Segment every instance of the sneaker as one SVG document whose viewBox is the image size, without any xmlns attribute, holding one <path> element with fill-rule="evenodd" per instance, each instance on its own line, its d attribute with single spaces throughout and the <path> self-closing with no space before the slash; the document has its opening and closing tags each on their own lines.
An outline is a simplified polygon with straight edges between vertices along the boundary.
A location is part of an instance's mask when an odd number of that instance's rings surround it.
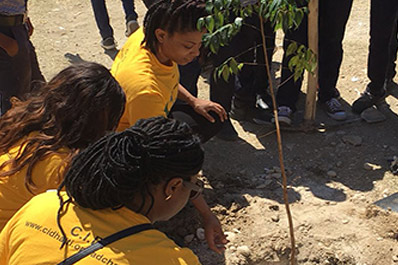
<svg viewBox="0 0 398 265">
<path fill-rule="evenodd" d="M 109 37 L 107 38 L 102 40 L 101 43 L 101 47 L 105 49 L 106 50 L 111 50 L 116 49 L 116 44 L 113 37 Z"/>
<path fill-rule="evenodd" d="M 330 117 L 335 120 L 340 121 L 345 120 L 347 117 L 346 111 L 342 109 L 342 106 L 338 99 L 333 97 L 329 100 L 321 104 L 321 105 L 329 117 Z"/>
<path fill-rule="evenodd" d="M 126 29 L 125 33 L 126 37 L 128 37 L 133 33 L 139 28 L 139 25 L 137 21 L 135 20 L 131 20 L 126 23 Z"/>
<path fill-rule="evenodd" d="M 278 107 L 278 118 L 279 122 L 287 125 L 291 125 L 291 120 L 292 110 L 290 107 L 286 106 L 282 106 Z M 272 118 L 272 122 L 275 123 L 275 118 Z"/>
<path fill-rule="evenodd" d="M 352 111 L 359 114 L 366 109 L 378 103 L 379 103 L 385 98 L 386 94 L 385 90 L 382 91 L 384 92 L 380 95 L 374 95 L 369 92 L 367 88 L 364 93 L 362 93 L 360 97 L 352 104 Z"/>
</svg>

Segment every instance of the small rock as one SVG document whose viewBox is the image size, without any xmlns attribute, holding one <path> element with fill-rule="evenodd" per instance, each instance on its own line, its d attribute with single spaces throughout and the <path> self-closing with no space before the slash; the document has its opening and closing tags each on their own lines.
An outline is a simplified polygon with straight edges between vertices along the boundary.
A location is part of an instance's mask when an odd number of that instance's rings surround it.
<svg viewBox="0 0 398 265">
<path fill-rule="evenodd" d="M 235 240 L 236 236 L 236 234 L 232 232 L 224 232 L 224 233 L 226 237 L 229 242 L 233 242 Z"/>
<path fill-rule="evenodd" d="M 234 252 L 238 249 L 234 246 L 230 246 L 229 249 L 233 252 Z"/>
<path fill-rule="evenodd" d="M 340 168 L 343 164 L 343 162 L 342 161 L 338 161 L 336 164 L 336 166 Z"/>
<path fill-rule="evenodd" d="M 277 173 L 281 173 L 281 171 L 280 167 L 274 166 L 273 169 L 274 172 Z"/>
<path fill-rule="evenodd" d="M 199 240 L 205 240 L 205 230 L 202 228 L 198 228 L 196 231 L 196 235 Z"/>
<path fill-rule="evenodd" d="M 192 241 L 194 237 L 194 235 L 192 234 L 188 234 L 190 235 L 186 235 L 184 238 L 184 241 L 187 243 L 193 242 Z"/>
<path fill-rule="evenodd" d="M 273 222 L 279 222 L 280 219 L 278 215 L 274 216 L 272 216 L 271 219 Z"/>
<path fill-rule="evenodd" d="M 345 224 L 349 223 L 349 220 L 345 219 L 341 221 L 343 222 L 341 223 Z"/>
<path fill-rule="evenodd" d="M 362 138 L 360 136 L 348 135 L 344 135 L 346 136 L 342 136 L 344 137 L 342 138 L 344 142 L 350 144 L 354 146 L 360 146 L 362 143 Z"/>
<path fill-rule="evenodd" d="M 398 255 L 394 255 L 392 258 L 393 262 L 398 262 Z"/>
<path fill-rule="evenodd" d="M 269 209 L 274 211 L 278 211 L 279 210 L 279 206 L 277 205 L 273 205 L 269 206 Z"/>
<path fill-rule="evenodd" d="M 332 177 L 333 178 L 337 176 L 337 173 L 335 171 L 331 170 L 329 170 L 328 172 L 327 170 L 327 175 L 328 177 Z"/>
<path fill-rule="evenodd" d="M 280 178 L 281 177 L 281 173 L 279 172 L 275 173 L 271 173 L 273 174 L 269 175 L 273 178 Z"/>
<path fill-rule="evenodd" d="M 334 147 L 335 146 L 338 144 L 335 142 L 331 142 L 330 145 Z"/>
<path fill-rule="evenodd" d="M 367 162 L 365 164 L 364 162 L 364 166 L 363 164 L 364 169 L 369 171 L 381 169 L 381 166 L 379 165 L 374 164 Z"/>
<path fill-rule="evenodd" d="M 249 257 L 251 253 L 251 252 L 248 246 L 242 245 L 244 246 L 239 246 L 237 249 L 237 253 L 245 257 Z"/>
</svg>

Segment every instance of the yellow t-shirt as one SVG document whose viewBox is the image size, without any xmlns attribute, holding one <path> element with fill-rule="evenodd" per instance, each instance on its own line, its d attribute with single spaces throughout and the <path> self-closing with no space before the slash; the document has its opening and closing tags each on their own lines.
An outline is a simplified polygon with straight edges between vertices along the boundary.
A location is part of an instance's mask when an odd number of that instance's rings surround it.
<svg viewBox="0 0 398 265">
<path fill-rule="evenodd" d="M 68 148 L 61 148 L 57 152 L 46 156 L 35 163 L 32 172 L 32 179 L 38 188 L 31 191 L 35 193 L 34 195 L 25 187 L 25 178 L 28 166 L 26 166 L 11 176 L 0 178 L 0 231 L 17 210 L 23 206 L 27 202 L 35 195 L 43 192 L 49 189 L 56 189 L 60 183 L 58 172 L 62 173 L 65 166 L 64 160 L 68 155 L 70 151 Z M 7 153 L 0 155 L 0 165 L 16 156 L 17 152 L 22 148 L 21 144 L 24 138 Z M 4 170 L 9 170 L 11 165 L 8 165 Z"/>
<path fill-rule="evenodd" d="M 126 94 L 126 107 L 118 126 L 117 131 L 121 131 L 135 124 L 138 119 L 148 118 L 158 116 L 167 116 L 177 97 L 179 80 L 179 74 L 177 65 L 173 62 L 173 66 L 167 66 L 161 63 L 152 52 L 145 48 L 141 43 L 144 38 L 143 30 L 139 29 L 133 34 L 129 38 L 116 57 L 112 67 L 111 72 Z"/>
<path fill-rule="evenodd" d="M 57 193 L 51 191 L 35 197 L 15 214 L 0 234 L 0 265 L 56 264 L 85 248 L 89 247 L 96 238 L 104 238 L 114 233 L 138 224 L 150 223 L 149 219 L 124 207 L 116 210 L 109 209 L 95 210 L 80 207 L 74 203 L 70 203 L 65 214 L 61 219 L 61 224 L 67 236 L 66 248 L 60 249 L 63 237 L 57 225 L 57 214 L 60 204 Z M 179 247 L 163 233 L 157 230 L 147 230 L 116 241 L 93 253 L 76 263 L 77 264 L 102 265 L 121 265 L 125 264 L 134 265 L 195 265 L 200 264 L 197 257 L 188 249 Z M 62 191 L 63 198 L 67 200 L 67 195 Z"/>
</svg>

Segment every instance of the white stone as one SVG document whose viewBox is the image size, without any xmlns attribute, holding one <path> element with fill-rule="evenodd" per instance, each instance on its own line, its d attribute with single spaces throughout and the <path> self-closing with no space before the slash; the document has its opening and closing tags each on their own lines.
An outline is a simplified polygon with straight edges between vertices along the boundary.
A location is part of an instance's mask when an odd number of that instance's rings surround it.
<svg viewBox="0 0 398 265">
<path fill-rule="evenodd" d="M 202 228 L 198 228 L 196 231 L 196 235 L 199 240 L 205 240 L 205 230 Z"/>
<path fill-rule="evenodd" d="M 248 257 L 250 256 L 251 252 L 248 246 L 242 245 L 244 246 L 239 246 L 237 249 L 237 253 L 243 256 Z"/>
</svg>

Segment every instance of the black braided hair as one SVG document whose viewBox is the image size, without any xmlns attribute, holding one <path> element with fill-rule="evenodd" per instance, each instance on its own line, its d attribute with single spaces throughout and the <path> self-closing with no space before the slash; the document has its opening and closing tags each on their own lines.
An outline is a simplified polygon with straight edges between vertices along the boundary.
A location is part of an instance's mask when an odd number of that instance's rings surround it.
<svg viewBox="0 0 398 265">
<path fill-rule="evenodd" d="M 65 187 L 68 194 L 80 206 L 93 209 L 114 208 L 122 206 L 131 202 L 135 196 L 151 195 L 148 188 L 151 185 L 157 185 L 163 181 L 167 181 L 174 177 L 180 177 L 186 180 L 198 173 L 202 166 L 204 158 L 204 153 L 198 137 L 193 135 L 189 126 L 182 122 L 162 117 L 157 117 L 144 120 L 140 120 L 132 127 L 120 133 L 114 133 L 104 137 L 78 154 L 73 160 L 70 168 L 65 177 Z"/>
<path fill-rule="evenodd" d="M 155 53 L 158 42 L 155 35 L 155 30 L 160 28 L 166 31 L 171 35 L 176 32 L 180 32 L 180 33 L 197 31 L 197 22 L 199 18 L 207 15 L 205 8 L 205 0 L 160 0 L 160 1 L 152 5 L 147 12 L 144 19 L 144 29 L 145 37 L 143 41 L 148 49 Z"/>
</svg>

